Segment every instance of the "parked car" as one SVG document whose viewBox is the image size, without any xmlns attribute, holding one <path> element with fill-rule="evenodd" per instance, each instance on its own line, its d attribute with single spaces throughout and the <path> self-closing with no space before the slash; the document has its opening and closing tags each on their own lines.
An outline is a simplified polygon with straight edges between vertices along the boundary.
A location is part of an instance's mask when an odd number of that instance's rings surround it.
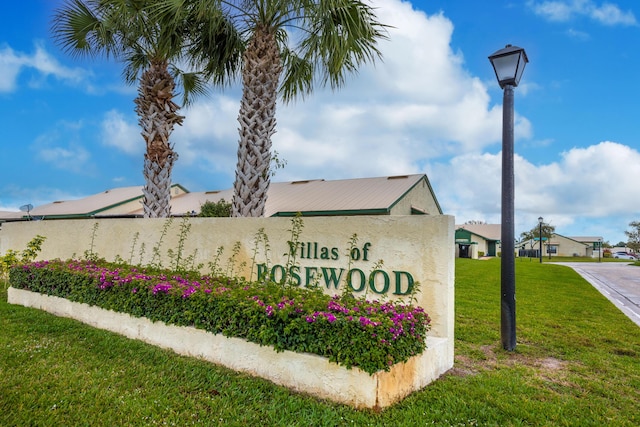
<svg viewBox="0 0 640 427">
<path fill-rule="evenodd" d="M 625 252 L 616 252 L 612 254 L 612 257 L 618 259 L 623 259 L 634 260 L 637 258 L 633 255 Z"/>
</svg>

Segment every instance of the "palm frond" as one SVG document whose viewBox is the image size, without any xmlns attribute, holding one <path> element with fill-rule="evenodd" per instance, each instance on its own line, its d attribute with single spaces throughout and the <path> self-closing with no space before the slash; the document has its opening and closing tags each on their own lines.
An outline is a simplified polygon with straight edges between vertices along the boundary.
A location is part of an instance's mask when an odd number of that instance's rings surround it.
<svg viewBox="0 0 640 427">
<path fill-rule="evenodd" d="M 99 54 L 104 54 L 108 56 L 116 50 L 116 44 L 112 33 L 105 25 L 99 14 L 96 1 L 67 0 L 60 9 L 55 9 L 51 28 L 55 42 L 61 46 L 65 53 L 75 56 L 95 56 Z"/>
<path fill-rule="evenodd" d="M 183 106 L 188 106 L 192 104 L 195 97 L 206 96 L 210 91 L 206 78 L 201 72 L 184 72 L 176 67 L 171 67 L 171 72 L 175 77 L 176 81 L 183 90 L 182 97 Z"/>
<path fill-rule="evenodd" d="M 281 56 L 283 63 L 283 72 L 282 81 L 280 87 L 280 94 L 285 103 L 289 102 L 299 96 L 304 97 L 312 92 L 313 88 L 314 72 L 314 67 L 312 62 L 304 58 L 297 55 L 293 50 L 286 48 L 281 51 Z"/>
<path fill-rule="evenodd" d="M 374 9 L 363 2 L 358 0 L 332 0 L 315 2 L 313 7 L 309 8 L 305 17 L 307 33 L 300 45 L 302 55 L 309 60 L 317 64 L 321 79 L 323 84 L 328 84 L 334 89 L 343 85 L 347 74 L 356 72 L 360 65 L 381 58 L 381 53 L 377 46 L 378 41 L 387 39 L 386 26 L 378 22 Z"/>
</svg>

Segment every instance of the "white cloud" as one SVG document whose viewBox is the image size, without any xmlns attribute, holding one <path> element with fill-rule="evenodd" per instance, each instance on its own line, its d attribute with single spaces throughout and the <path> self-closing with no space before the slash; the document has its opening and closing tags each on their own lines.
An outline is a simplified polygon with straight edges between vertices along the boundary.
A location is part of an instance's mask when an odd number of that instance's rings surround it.
<svg viewBox="0 0 640 427">
<path fill-rule="evenodd" d="M 492 105 L 486 86 L 466 70 L 462 54 L 451 49 L 452 23 L 442 14 L 428 16 L 424 12 L 413 10 L 410 3 L 387 0 L 376 3 L 379 20 L 391 26 L 388 40 L 380 43 L 384 61 L 366 66 L 339 91 L 320 90 L 303 101 L 278 107 L 278 132 L 274 137 L 274 147 L 289 161 L 287 167 L 278 173 L 278 180 L 295 179 L 308 177 L 339 178 L 418 172 L 426 162 L 461 152 L 480 152 L 488 146 L 497 145 L 500 140 L 502 115 L 500 106 Z M 525 117 L 517 116 L 516 133 L 519 138 L 529 138 L 532 134 L 531 124 Z"/>
<path fill-rule="evenodd" d="M 35 86 L 40 86 L 47 77 L 52 76 L 67 83 L 76 85 L 84 81 L 84 80 L 89 73 L 79 68 L 72 68 L 66 67 L 60 64 L 57 59 L 50 55 L 41 44 L 37 43 L 35 47 L 35 51 L 31 54 L 27 54 L 20 52 L 16 52 L 9 46 L 4 46 L 0 51 L 0 92 L 12 92 L 17 89 L 19 76 L 24 70 L 31 69 L 36 71 L 36 75 L 31 78 L 30 85 Z"/>
<path fill-rule="evenodd" d="M 610 3 L 605 3 L 600 7 L 594 7 L 590 9 L 589 16 L 593 19 L 605 25 L 636 25 L 637 23 L 635 16 L 631 11 L 624 12 L 620 10 L 618 6 Z"/>
<path fill-rule="evenodd" d="M 57 59 L 49 54 L 39 42 L 36 46 L 35 52 L 30 56 L 25 56 L 25 65 L 29 66 L 46 76 L 52 75 L 57 79 L 77 84 L 85 79 L 87 72 L 79 68 L 72 68 L 66 67 L 59 63 Z"/>
<path fill-rule="evenodd" d="M 581 41 L 585 41 L 590 39 L 590 35 L 588 33 L 581 31 L 573 29 L 570 29 L 566 31 L 567 35 L 572 38 Z"/>
<path fill-rule="evenodd" d="M 116 110 L 109 110 L 104 116 L 101 126 L 101 140 L 104 145 L 114 147 L 123 152 L 130 155 L 138 155 L 142 156 L 145 150 L 145 144 L 140 132 L 140 127 L 134 122 L 129 122 L 122 113 Z"/>
<path fill-rule="evenodd" d="M 42 147 L 38 152 L 38 157 L 46 162 L 50 163 L 57 168 L 77 172 L 82 172 L 86 171 L 85 166 L 90 157 L 90 154 L 84 147 L 72 144 L 67 147 Z"/>
<path fill-rule="evenodd" d="M 183 125 L 176 127 L 171 138 L 179 155 L 179 159 L 176 168 L 192 167 L 196 164 L 208 172 L 233 174 L 236 161 L 236 155 L 238 143 L 237 118 L 240 100 L 224 95 L 217 95 L 206 100 L 196 102 L 182 112 L 186 116 Z"/>
<path fill-rule="evenodd" d="M 178 112 L 186 116 L 183 125 L 175 127 L 171 135 L 170 140 L 178 154 L 177 170 L 197 167 L 208 172 L 233 174 L 235 166 L 238 136 L 236 118 L 238 114 L 239 99 L 234 99 L 224 95 L 219 95 L 208 99 L 197 101 L 189 107 Z M 113 147 L 129 155 L 142 158 L 145 151 L 145 143 L 140 133 L 140 128 L 134 115 L 127 116 L 118 110 L 110 110 L 105 114 L 101 124 L 101 141 L 103 145 Z"/>
<path fill-rule="evenodd" d="M 84 126 L 81 122 L 58 122 L 52 130 L 44 134 L 39 135 L 31 146 L 31 150 L 35 152 L 36 157 L 56 168 L 84 175 L 90 175 L 95 172 L 91 162 L 91 153 L 83 146 L 78 135 L 78 131 Z"/>
<path fill-rule="evenodd" d="M 562 154 L 561 161 L 536 166 L 520 156 L 515 157 L 515 180 L 516 230 L 529 230 L 540 214 L 557 227 L 556 231 L 563 234 L 563 228 L 580 221 L 591 224 L 591 228 L 586 227 L 587 234 L 608 236 L 617 233 L 621 235 L 633 215 L 640 211 L 640 188 L 637 184 L 640 180 L 640 152 L 629 147 L 615 142 L 603 142 L 584 148 L 574 148 Z M 486 154 L 463 154 L 452 159 L 447 163 L 433 164 L 429 176 L 441 204 L 447 208 L 445 213 L 455 215 L 457 224 L 474 219 L 500 223 L 501 154 Z"/>
<path fill-rule="evenodd" d="M 0 50 L 0 92 L 11 92 L 15 90 L 17 83 L 17 78 L 22 66 L 22 61 L 10 47 L 6 46 Z"/>
<path fill-rule="evenodd" d="M 631 26 L 637 24 L 636 18 L 632 11 L 623 11 L 615 4 L 606 2 L 599 5 L 593 1 L 589 0 L 571 0 L 561 1 L 529 1 L 528 6 L 537 14 L 551 21 L 560 22 L 565 22 L 579 16 L 585 16 L 604 25 L 612 26 L 617 25 Z"/>
</svg>

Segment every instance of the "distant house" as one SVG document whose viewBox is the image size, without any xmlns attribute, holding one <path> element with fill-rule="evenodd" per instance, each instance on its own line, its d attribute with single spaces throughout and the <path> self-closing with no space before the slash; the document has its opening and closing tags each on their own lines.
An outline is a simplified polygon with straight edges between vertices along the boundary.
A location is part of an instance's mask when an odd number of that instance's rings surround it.
<svg viewBox="0 0 640 427">
<path fill-rule="evenodd" d="M 542 257 L 549 257 L 558 256 L 565 257 L 594 257 L 594 248 L 602 237 L 567 237 L 553 232 L 551 236 L 548 240 L 543 237 L 542 246 Z M 537 238 L 520 242 L 516 244 L 519 256 L 525 256 L 540 257 L 540 242 Z M 595 255 L 597 258 L 597 251 Z"/>
<path fill-rule="evenodd" d="M 501 224 L 465 224 L 455 226 L 456 257 L 477 259 L 482 256 L 499 256 L 500 248 Z M 542 247 L 542 256 L 547 257 L 559 256 L 568 257 L 598 257 L 598 249 L 603 237 L 597 236 L 590 236 L 568 237 L 559 234 L 553 233 L 550 239 L 543 238 Z M 540 257 L 540 242 L 537 238 L 516 243 L 517 255 L 521 257 Z"/>
<path fill-rule="evenodd" d="M 488 256 L 492 257 L 497 256 L 500 248 L 501 224 L 465 224 L 455 226 L 456 257 L 477 259 L 482 256 Z"/>
<path fill-rule="evenodd" d="M 602 255 L 604 254 L 599 252 L 603 250 L 602 245 L 603 240 L 602 236 L 573 236 L 568 238 L 587 244 L 591 246 L 592 250 L 591 252 L 591 256 L 596 258 L 604 256 Z"/>
<path fill-rule="evenodd" d="M 305 180 L 270 184 L 265 210 L 265 216 L 293 216 L 299 212 L 304 216 L 351 215 L 441 215 L 442 211 L 426 175 L 421 174 L 338 180 Z M 108 217 L 143 217 L 142 186 L 116 188 L 81 199 L 65 201 L 57 201 L 33 208 L 30 214 L 37 219 L 91 218 Z M 174 216 L 198 214 L 204 202 L 232 201 L 233 189 L 216 191 L 190 192 L 179 184 L 174 184 L 171 188 L 171 211 Z M 26 219 L 26 215 L 19 211 L 15 216 L 0 217 L 5 220 Z"/>
</svg>

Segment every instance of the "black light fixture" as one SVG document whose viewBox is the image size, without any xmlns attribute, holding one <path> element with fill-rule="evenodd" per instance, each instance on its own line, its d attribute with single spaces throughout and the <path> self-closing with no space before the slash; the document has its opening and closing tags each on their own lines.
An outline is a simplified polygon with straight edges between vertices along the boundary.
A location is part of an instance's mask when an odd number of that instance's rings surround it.
<svg viewBox="0 0 640 427">
<path fill-rule="evenodd" d="M 502 173 L 502 207 L 501 230 L 502 251 L 501 262 L 501 336 L 504 349 L 510 351 L 515 349 L 516 343 L 515 294 L 515 259 L 514 214 L 514 101 L 513 88 L 518 85 L 528 59 L 524 49 L 510 45 L 508 45 L 489 56 L 499 84 L 503 91 Z"/>
<path fill-rule="evenodd" d="M 491 55 L 489 57 L 494 69 L 496 76 L 501 88 L 504 88 L 508 85 L 515 87 L 517 87 L 519 83 L 525 67 L 528 62 L 528 58 L 524 49 L 516 46 L 506 45 L 506 47 L 497 51 Z"/>
</svg>

